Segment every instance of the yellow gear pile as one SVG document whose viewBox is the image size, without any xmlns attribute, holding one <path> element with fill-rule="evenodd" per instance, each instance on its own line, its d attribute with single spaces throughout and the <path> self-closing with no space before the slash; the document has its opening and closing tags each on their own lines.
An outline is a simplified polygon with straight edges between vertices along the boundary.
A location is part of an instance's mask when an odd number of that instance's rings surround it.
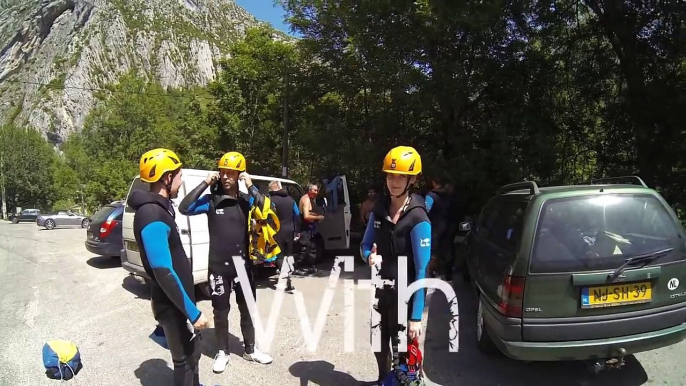
<svg viewBox="0 0 686 386">
<path fill-rule="evenodd" d="M 272 209 L 272 205 L 270 199 L 265 196 L 263 204 L 261 208 L 255 204 L 249 213 L 248 221 L 250 240 L 250 258 L 254 264 L 259 264 L 274 261 L 281 252 L 280 248 L 274 238 L 280 227 L 280 223 L 276 214 Z"/>
</svg>

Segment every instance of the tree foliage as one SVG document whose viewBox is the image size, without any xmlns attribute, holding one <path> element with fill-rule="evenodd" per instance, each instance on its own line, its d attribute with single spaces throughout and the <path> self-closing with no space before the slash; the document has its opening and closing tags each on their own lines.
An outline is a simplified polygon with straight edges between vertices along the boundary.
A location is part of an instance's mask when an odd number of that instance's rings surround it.
<svg viewBox="0 0 686 386">
<path fill-rule="evenodd" d="M 82 185 L 90 207 L 125 196 L 132 177 L 137 173 L 138 156 L 158 145 L 175 149 L 188 167 L 212 169 L 220 155 L 232 149 L 245 153 L 252 173 L 280 175 L 285 108 L 287 104 L 289 175 L 301 183 L 346 173 L 356 202 L 369 187 L 381 183 L 380 160 L 390 148 L 401 144 L 415 146 L 424 158 L 424 175 L 448 178 L 455 183 L 470 211 L 476 211 L 498 186 L 526 178 L 544 184 L 572 184 L 603 176 L 638 174 L 659 191 L 678 209 L 686 205 L 686 165 L 681 154 L 686 145 L 683 123 L 686 119 L 686 5 L 682 2 L 604 2 L 596 0 L 543 2 L 469 1 L 443 2 L 433 0 L 352 2 L 348 1 L 291 0 L 282 2 L 294 29 L 303 36 L 297 41 L 285 40 L 267 26 L 247 30 L 244 39 L 232 45 L 227 59 L 221 61 L 216 80 L 205 88 L 166 90 L 158 83 L 129 74 L 103 92 L 110 97 L 91 113 L 83 129 L 63 144 L 61 160 L 52 167 L 56 200 L 77 200 L 76 192 Z"/>
</svg>

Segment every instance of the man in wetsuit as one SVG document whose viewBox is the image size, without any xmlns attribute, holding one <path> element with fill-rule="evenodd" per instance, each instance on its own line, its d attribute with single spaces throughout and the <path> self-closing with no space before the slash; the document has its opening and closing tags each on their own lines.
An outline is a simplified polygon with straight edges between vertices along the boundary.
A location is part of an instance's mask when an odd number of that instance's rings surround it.
<svg viewBox="0 0 686 386">
<path fill-rule="evenodd" d="M 317 231 L 316 224 L 324 219 L 324 215 L 318 215 L 313 211 L 314 205 L 314 201 L 319 193 L 319 187 L 315 184 L 308 184 L 308 192 L 300 198 L 299 208 L 303 218 L 302 225 L 302 229 L 299 240 L 301 246 L 301 250 L 298 259 L 296 263 L 297 267 L 295 274 L 300 275 L 312 275 L 316 273 L 316 245 L 313 239 Z"/>
<path fill-rule="evenodd" d="M 242 287 L 237 281 L 238 275 L 233 256 L 243 257 L 243 264 L 253 296 L 256 300 L 253 264 L 249 257 L 248 217 L 250 208 L 254 205 L 264 205 L 264 198 L 253 184 L 246 170 L 246 159 L 238 152 L 228 152 L 218 162 L 220 173 L 212 173 L 183 199 L 179 207 L 181 213 L 187 215 L 207 214 L 210 237 L 208 280 L 212 289 L 211 299 L 214 312 L 214 319 L 216 336 L 219 347 L 214 360 L 213 371 L 219 373 L 224 371 L 229 361 L 229 328 L 228 317 L 230 309 L 230 293 L 235 289 L 237 302 L 240 313 L 241 329 L 243 335 L 245 350 L 243 358 L 249 361 L 265 364 L 271 363 L 273 359 L 255 347 L 255 331 Z M 247 197 L 240 193 L 238 186 L 239 179 L 244 181 L 249 193 Z M 209 186 L 210 194 L 201 195 Z"/>
<path fill-rule="evenodd" d="M 279 181 L 271 181 L 269 185 L 269 191 L 270 198 L 276 209 L 275 211 L 280 223 L 280 229 L 274 237 L 281 250 L 281 255 L 276 262 L 280 271 L 287 256 L 293 256 L 295 239 L 300 234 L 300 212 L 297 204 L 294 199 L 289 196 L 288 192 L 284 189 Z M 292 284 L 290 272 L 287 278 L 287 284 L 286 291 L 292 291 L 295 289 Z"/>
<path fill-rule="evenodd" d="M 181 183 L 181 162 L 174 152 L 166 149 L 154 149 L 144 154 L 141 158 L 139 166 L 140 179 L 149 184 L 149 191 L 141 190 L 133 190 L 127 199 L 128 205 L 136 211 L 133 226 L 135 240 L 139 247 L 142 263 L 146 273 L 151 280 L 151 304 L 154 317 L 163 329 L 172 358 L 174 369 L 173 386 L 199 386 L 198 364 L 200 353 L 196 348 L 194 331 L 208 327 L 208 319 L 196 308 L 192 268 L 182 245 L 175 220 L 175 212 L 170 199 L 177 197 Z"/>
</svg>

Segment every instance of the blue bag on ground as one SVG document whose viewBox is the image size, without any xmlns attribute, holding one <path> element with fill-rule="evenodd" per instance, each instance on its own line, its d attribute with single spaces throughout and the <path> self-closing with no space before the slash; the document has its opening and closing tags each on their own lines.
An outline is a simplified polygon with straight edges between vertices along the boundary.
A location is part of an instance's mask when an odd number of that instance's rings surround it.
<svg viewBox="0 0 686 386">
<path fill-rule="evenodd" d="M 63 340 L 53 340 L 46 343 L 43 347 L 43 362 L 46 370 L 46 374 L 50 379 L 65 380 L 71 379 L 83 368 L 79 351 L 76 345 L 71 342 Z"/>
</svg>

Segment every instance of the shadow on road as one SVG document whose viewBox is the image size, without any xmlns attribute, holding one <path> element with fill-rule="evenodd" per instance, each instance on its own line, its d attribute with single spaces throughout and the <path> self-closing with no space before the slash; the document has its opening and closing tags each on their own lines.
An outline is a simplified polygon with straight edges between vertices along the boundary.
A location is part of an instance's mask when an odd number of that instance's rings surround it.
<svg viewBox="0 0 686 386">
<path fill-rule="evenodd" d="M 213 359 L 217 353 L 217 343 L 216 339 L 215 328 L 210 328 L 202 330 L 199 343 L 202 355 L 207 357 Z M 230 353 L 242 358 L 244 351 L 243 343 L 237 337 L 230 333 L 229 334 L 229 349 Z"/>
<path fill-rule="evenodd" d="M 139 299 L 150 300 L 150 287 L 147 283 L 143 284 L 131 275 L 124 278 L 122 283 L 122 287 L 134 295 Z"/>
<path fill-rule="evenodd" d="M 441 292 L 435 292 L 431 298 L 425 342 L 424 363 L 424 370 L 428 379 L 440 385 L 468 385 L 472 386 L 491 385 L 568 385 L 572 386 L 617 385 L 631 386 L 645 384 L 649 378 L 641 365 L 634 356 L 625 358 L 626 364 L 623 369 L 601 372 L 597 377 L 588 372 L 585 364 L 581 362 L 539 362 L 527 363 L 510 359 L 500 354 L 488 357 L 478 351 L 476 341 L 476 301 L 468 285 L 460 282 L 456 275 L 457 285 L 455 289 L 458 299 L 460 316 L 459 321 L 459 352 L 451 354 L 448 350 L 448 325 L 450 318 L 447 301 Z"/>
<path fill-rule="evenodd" d="M 311 383 L 322 386 L 345 385 L 362 384 L 349 374 L 344 372 L 335 370 L 333 364 L 325 361 L 313 361 L 311 362 L 298 362 L 292 365 L 289 369 L 290 373 L 295 377 L 300 379 L 300 386 L 306 386 Z"/>
<path fill-rule="evenodd" d="M 118 255 L 115 259 L 115 257 L 103 256 L 97 256 L 91 258 L 87 260 L 87 264 L 92 267 L 100 269 L 121 268 L 121 261 Z"/>
<path fill-rule="evenodd" d="M 135 376 L 139 379 L 142 386 L 167 386 L 173 384 L 173 370 L 168 367 L 167 362 L 161 359 L 151 359 L 142 363 L 134 372 Z"/>
</svg>

